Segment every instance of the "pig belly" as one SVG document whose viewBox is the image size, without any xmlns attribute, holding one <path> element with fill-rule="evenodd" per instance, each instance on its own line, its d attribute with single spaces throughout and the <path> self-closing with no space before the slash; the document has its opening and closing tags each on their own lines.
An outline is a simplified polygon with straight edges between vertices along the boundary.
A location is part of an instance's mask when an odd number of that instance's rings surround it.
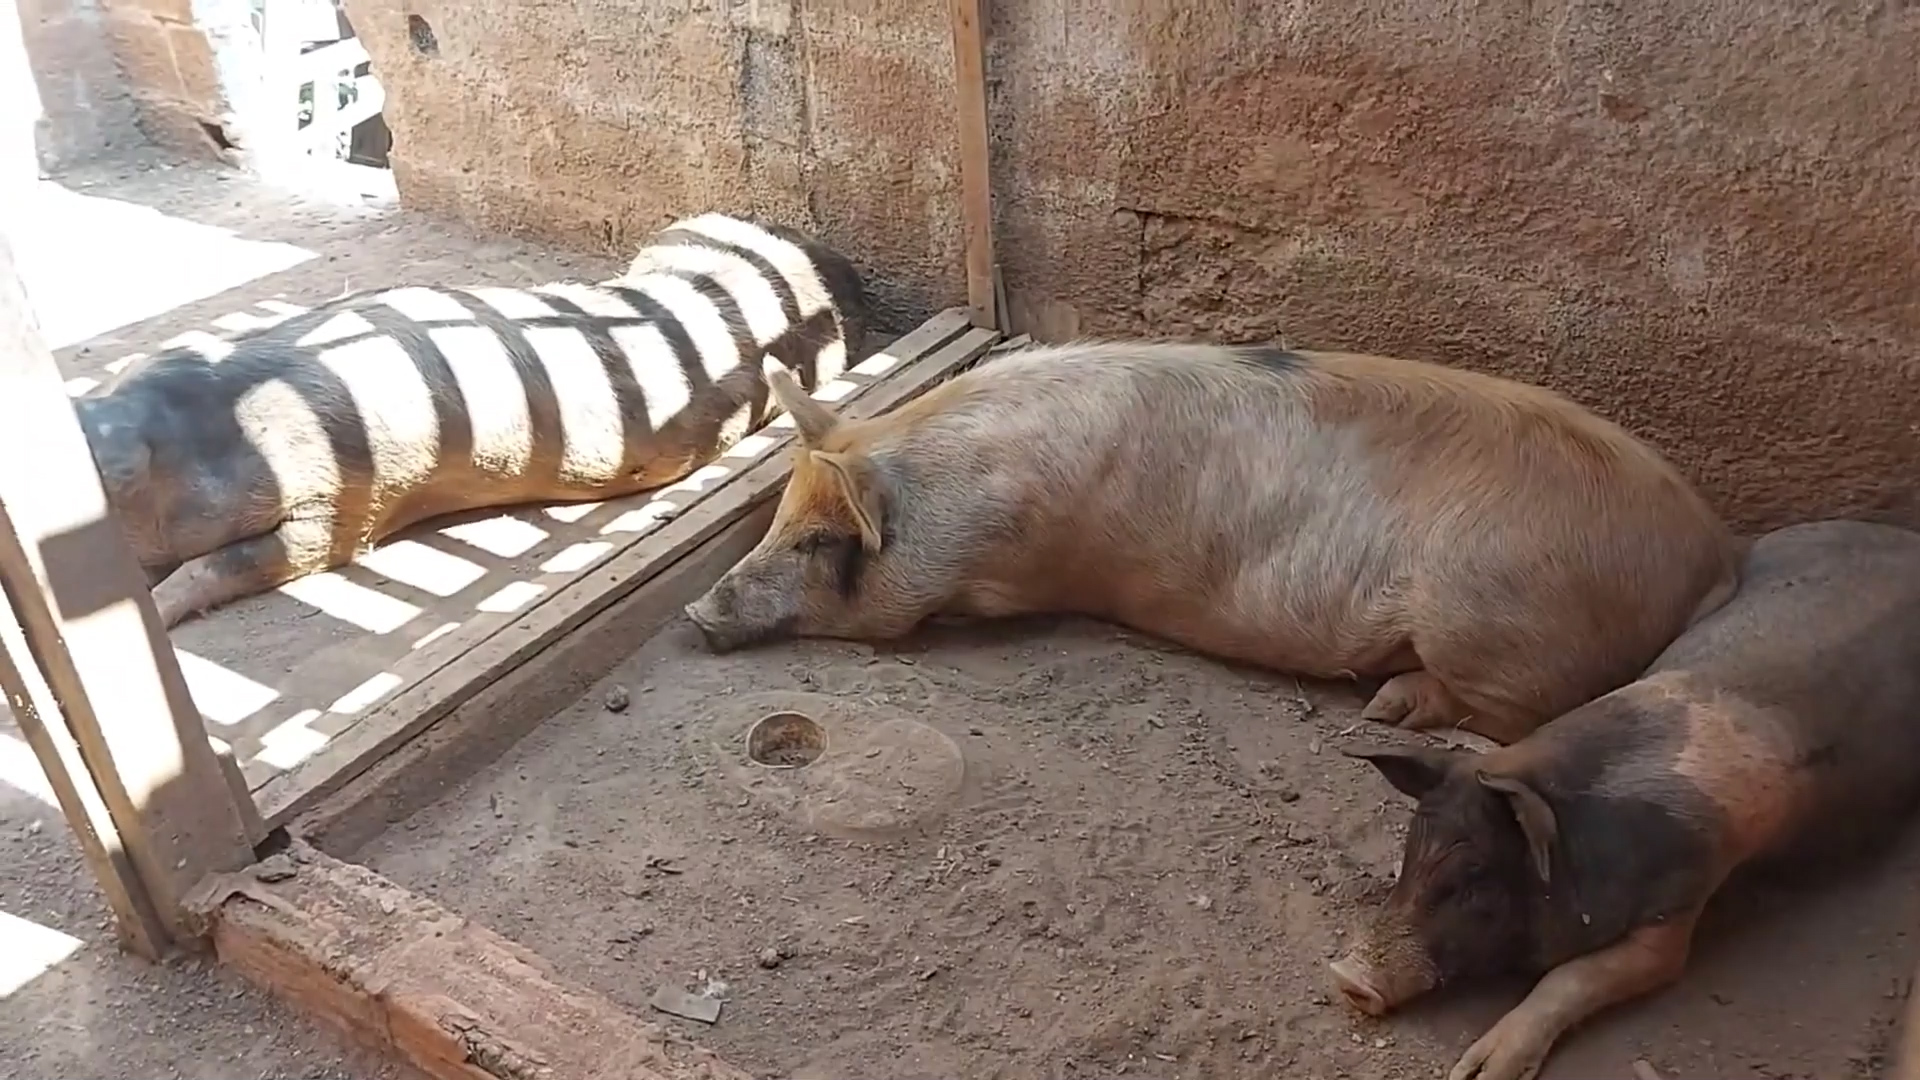
<svg viewBox="0 0 1920 1080">
<path fill-rule="evenodd" d="M 1297 613 L 1285 611 L 1240 614 L 1216 611 L 1194 610 L 1123 615 L 1115 620 L 1179 643 L 1200 652 L 1305 677 L 1327 679 L 1382 678 L 1418 669 L 1421 665 L 1406 635 L 1372 626 L 1362 619 L 1323 618 L 1302 620 Z"/>
<path fill-rule="evenodd" d="M 967 613 L 998 616 L 1065 610 L 1104 619 L 1166 639 L 1205 654 L 1311 678 L 1386 677 L 1419 668 L 1395 592 L 1366 586 L 1378 576 L 1362 564 L 1342 562 L 1309 576 L 1295 570 L 1292 552 L 1273 553 L 1219 582 L 1164 568 L 1190 564 L 1189 547 L 1157 559 L 1119 558 L 1082 551 L 1070 559 L 1046 560 L 1053 565 L 1094 567 L 1085 577 L 1038 573 L 1024 583 L 987 584 L 969 590 Z"/>
</svg>

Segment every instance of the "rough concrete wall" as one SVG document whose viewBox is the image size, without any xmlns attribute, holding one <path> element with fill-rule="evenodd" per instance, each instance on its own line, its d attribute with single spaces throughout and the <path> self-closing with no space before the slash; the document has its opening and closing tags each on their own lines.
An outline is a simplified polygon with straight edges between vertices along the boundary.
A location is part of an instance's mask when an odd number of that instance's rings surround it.
<svg viewBox="0 0 1920 1080">
<path fill-rule="evenodd" d="M 568 5 L 492 0 L 348 0 L 348 13 L 390 95 L 385 117 L 393 132 L 395 177 L 409 206 L 454 214 L 496 229 L 562 239 L 624 253 L 674 217 L 707 210 L 760 213 L 840 243 L 882 281 L 880 291 L 897 321 L 924 313 L 960 279 L 950 63 L 943 8 L 905 21 L 882 0 L 851 0 L 826 10 L 804 9 L 798 1 L 600 0 Z"/>
<path fill-rule="evenodd" d="M 1679 6 L 1596 0 L 1215 0 L 1181 3 L 1030 0 L 992 4 L 990 65 L 999 246 L 1017 319 L 1042 337 L 1142 332 L 1363 349 L 1477 367 L 1553 385 L 1641 433 L 1679 461 L 1737 523 L 1757 527 L 1824 513 L 1878 513 L 1920 526 L 1911 462 L 1920 459 L 1920 246 L 1920 10 L 1903 1 L 1709 0 Z M 401 0 L 353 0 L 349 9 L 390 89 L 402 197 L 499 226 L 625 247 L 668 216 L 710 208 L 762 211 L 821 232 L 891 279 L 905 310 L 962 298 L 946 4 L 870 0 L 705 3 L 629 0 L 563 5 L 501 0 L 417 5 L 439 33 L 438 58 L 409 53 Z"/>
<path fill-rule="evenodd" d="M 102 12 L 96 0 L 18 0 L 17 9 L 27 70 L 9 72 L 9 76 L 25 76 L 38 96 L 42 113 L 31 136 L 38 168 L 53 172 L 141 142 L 130 88 L 113 55 Z M 11 101 L 23 100 L 15 96 L 24 86 L 8 90 Z"/>
<path fill-rule="evenodd" d="M 225 104 L 209 39 L 195 23 L 192 0 L 96 0 L 103 7 L 103 21 L 111 51 L 132 94 L 140 127 L 154 143 L 197 157 L 219 157 Z"/>
</svg>

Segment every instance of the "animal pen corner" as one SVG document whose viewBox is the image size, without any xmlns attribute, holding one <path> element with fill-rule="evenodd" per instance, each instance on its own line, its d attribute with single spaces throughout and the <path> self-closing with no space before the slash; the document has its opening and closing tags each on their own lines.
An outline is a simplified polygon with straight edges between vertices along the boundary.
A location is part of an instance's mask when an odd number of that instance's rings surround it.
<svg viewBox="0 0 1920 1080">
<path fill-rule="evenodd" d="M 661 1035 L 600 996 L 556 982 L 535 955 L 362 868 L 324 854 L 293 834 L 351 833 L 356 814 L 410 767 L 431 767 L 433 751 L 414 750 L 427 730 L 487 726 L 522 733 L 566 703 L 582 670 L 608 670 L 615 658 L 595 640 L 651 634 L 755 544 L 789 469 L 780 453 L 793 427 L 784 415 L 735 448 L 662 512 L 657 526 L 631 535 L 590 566 L 547 576 L 540 601 L 511 613 L 482 613 L 395 664 L 391 694 L 303 762 L 270 776 L 243 766 L 229 746 L 207 733 L 140 569 L 107 504 L 102 482 L 3 236 L 0 240 L 0 361 L 12 390 L 0 403 L 0 574 L 7 611 L 0 613 L 0 684 L 112 911 L 123 946 L 150 961 L 209 944 L 221 960 L 277 995 L 435 1076 L 475 1078 L 484 1048 L 532 1056 L 560 1075 L 658 1077 L 678 1072 L 649 1048 Z M 816 392 L 857 418 L 899 405 L 983 357 L 1003 337 L 1005 302 L 993 245 L 981 0 L 951 1 L 968 305 L 945 310 Z M 741 1075 L 718 1061 L 705 1061 L 703 1076 Z"/>
</svg>

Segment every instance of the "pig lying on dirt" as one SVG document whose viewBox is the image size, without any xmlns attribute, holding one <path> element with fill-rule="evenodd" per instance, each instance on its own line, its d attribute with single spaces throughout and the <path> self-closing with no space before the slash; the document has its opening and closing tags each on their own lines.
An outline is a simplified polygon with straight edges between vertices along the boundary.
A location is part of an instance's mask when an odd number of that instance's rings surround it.
<svg viewBox="0 0 1920 1080">
<path fill-rule="evenodd" d="M 353 294 L 271 327 L 233 338 L 224 357 L 181 348 L 159 354 L 102 394 L 75 402 L 109 498 L 155 588 L 155 603 L 168 627 L 198 611 L 345 563 L 403 527 L 450 512 L 539 501 L 599 500 L 671 483 L 711 460 L 768 417 L 763 357 L 770 355 L 812 387 L 834 379 L 860 345 L 867 311 L 860 277 L 847 260 L 788 230 L 710 214 L 676 223 L 652 239 L 625 276 L 602 285 L 552 284 L 533 289 L 407 287 Z"/>
<path fill-rule="evenodd" d="M 1604 1007 L 1659 989 L 1682 974 L 1696 918 L 1731 870 L 1744 863 L 1837 848 L 1898 817 L 1920 790 L 1920 534 L 1862 522 L 1829 521 L 1784 528 L 1754 543 L 1737 596 L 1675 640 L 1640 679 L 1554 720 L 1523 741 L 1486 753 L 1418 748 L 1358 750 L 1401 792 L 1418 801 L 1397 883 L 1379 919 L 1332 971 L 1340 990 L 1354 1006 L 1378 1016 L 1438 986 L 1497 971 L 1546 971 L 1529 996 L 1468 1050 L 1450 1080 L 1526 1080 L 1536 1074 L 1559 1035 Z"/>
<path fill-rule="evenodd" d="M 1106 618 L 1213 655 L 1314 677 L 1386 677 L 1364 715 L 1413 728 L 1455 724 L 1503 742 L 1632 678 L 1688 624 L 1732 595 L 1741 545 L 1669 463 L 1624 431 L 1548 391 L 1471 372 L 1381 357 L 1164 343 L 1083 343 L 1011 352 L 880 418 L 845 422 L 777 376 L 772 388 L 801 435 L 793 473 L 768 536 L 686 612 L 717 651 L 787 634 L 882 639 L 905 634 L 929 615 L 1067 612 Z"/>
</svg>

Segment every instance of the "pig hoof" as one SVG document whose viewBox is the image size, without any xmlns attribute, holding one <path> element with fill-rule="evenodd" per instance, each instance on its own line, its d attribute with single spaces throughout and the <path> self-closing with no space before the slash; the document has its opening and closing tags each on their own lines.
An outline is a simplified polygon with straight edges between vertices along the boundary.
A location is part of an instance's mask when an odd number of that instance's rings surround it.
<svg viewBox="0 0 1920 1080">
<path fill-rule="evenodd" d="M 1339 960 L 1329 965 L 1337 988 L 1349 1005 L 1370 1016 L 1379 1017 L 1387 1013 L 1388 1007 L 1384 996 L 1371 985 L 1365 974 L 1347 960 Z"/>
</svg>

